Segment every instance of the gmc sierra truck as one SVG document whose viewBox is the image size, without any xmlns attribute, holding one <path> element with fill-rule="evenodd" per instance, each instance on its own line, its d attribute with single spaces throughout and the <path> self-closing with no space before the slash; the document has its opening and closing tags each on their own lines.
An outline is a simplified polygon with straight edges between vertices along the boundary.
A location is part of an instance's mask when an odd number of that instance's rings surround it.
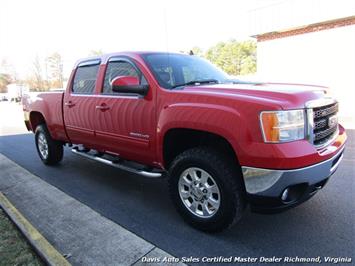
<svg viewBox="0 0 355 266">
<path fill-rule="evenodd" d="M 347 133 L 337 120 L 338 102 L 327 95 L 325 87 L 292 84 L 243 82 L 233 79 L 207 61 L 196 56 L 173 53 L 139 52 L 124 52 L 111 54 L 79 60 L 72 71 L 66 91 L 41 93 L 33 99 L 24 99 L 25 125 L 35 133 L 35 142 L 40 159 L 47 165 L 54 165 L 63 159 L 63 146 L 68 145 L 75 154 L 115 167 L 151 178 L 167 177 L 172 200 L 177 210 L 186 221 L 198 229 L 210 232 L 220 231 L 232 225 L 241 218 L 246 206 L 257 212 L 276 212 L 293 207 L 307 200 L 323 187 L 337 168 L 343 156 Z"/>
</svg>

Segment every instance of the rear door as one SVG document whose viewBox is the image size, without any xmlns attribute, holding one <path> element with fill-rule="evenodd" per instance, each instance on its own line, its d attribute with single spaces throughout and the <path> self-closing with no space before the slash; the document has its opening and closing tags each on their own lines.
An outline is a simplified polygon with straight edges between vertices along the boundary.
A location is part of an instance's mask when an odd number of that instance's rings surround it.
<svg viewBox="0 0 355 266">
<path fill-rule="evenodd" d="M 97 140 L 103 147 L 106 151 L 117 154 L 124 158 L 142 162 L 148 164 L 154 161 L 155 154 L 154 150 L 155 128 L 155 108 L 152 87 L 150 87 L 147 96 L 142 95 L 122 92 L 118 93 L 112 91 L 111 84 L 112 80 L 119 76 L 133 76 L 139 79 L 141 85 L 147 85 L 147 80 L 134 62 L 128 58 L 124 57 L 118 57 L 116 58 L 111 58 L 107 64 L 104 79 L 96 109 L 96 128 L 95 128 Z"/>
<path fill-rule="evenodd" d="M 100 63 L 100 60 L 91 60 L 79 64 L 74 75 L 70 90 L 65 94 L 64 101 L 64 120 L 66 127 L 67 133 L 72 143 L 91 145 L 95 143 L 95 109 L 96 103 L 95 90 Z"/>
</svg>

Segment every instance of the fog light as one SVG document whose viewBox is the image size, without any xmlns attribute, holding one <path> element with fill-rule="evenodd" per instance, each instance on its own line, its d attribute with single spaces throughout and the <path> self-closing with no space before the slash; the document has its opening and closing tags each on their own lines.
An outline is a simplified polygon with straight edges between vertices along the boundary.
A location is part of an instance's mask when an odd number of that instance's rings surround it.
<svg viewBox="0 0 355 266">
<path fill-rule="evenodd" d="M 289 192 L 289 188 L 286 188 L 283 192 L 281 196 L 281 200 L 285 202 L 287 200 Z"/>
<path fill-rule="evenodd" d="M 288 187 L 283 191 L 281 195 L 281 199 L 284 204 L 289 204 L 297 202 L 303 195 L 305 195 L 308 184 L 306 183 L 300 183 L 302 184 L 293 185 Z"/>
</svg>

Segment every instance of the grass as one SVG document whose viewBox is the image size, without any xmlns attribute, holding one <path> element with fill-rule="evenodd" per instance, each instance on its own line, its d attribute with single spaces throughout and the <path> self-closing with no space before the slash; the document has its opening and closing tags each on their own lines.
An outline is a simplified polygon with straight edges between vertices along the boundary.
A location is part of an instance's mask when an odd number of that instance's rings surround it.
<svg viewBox="0 0 355 266">
<path fill-rule="evenodd" d="M 0 265 L 30 265 L 35 266 L 44 265 L 40 258 L 34 252 L 31 247 L 21 233 L 7 216 L 0 207 Z"/>
</svg>

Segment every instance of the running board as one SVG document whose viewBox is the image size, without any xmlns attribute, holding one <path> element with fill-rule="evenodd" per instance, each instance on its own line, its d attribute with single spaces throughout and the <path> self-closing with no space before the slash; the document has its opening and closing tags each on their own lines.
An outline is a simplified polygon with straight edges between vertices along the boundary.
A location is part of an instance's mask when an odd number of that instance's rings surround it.
<svg viewBox="0 0 355 266">
<path fill-rule="evenodd" d="M 151 172 L 143 170 L 130 167 L 122 164 L 123 163 L 114 162 L 110 160 L 84 152 L 79 150 L 76 147 L 70 150 L 75 154 L 79 155 L 92 160 L 114 167 L 133 173 L 147 177 L 152 178 L 160 178 L 163 176 L 163 172 Z"/>
</svg>

